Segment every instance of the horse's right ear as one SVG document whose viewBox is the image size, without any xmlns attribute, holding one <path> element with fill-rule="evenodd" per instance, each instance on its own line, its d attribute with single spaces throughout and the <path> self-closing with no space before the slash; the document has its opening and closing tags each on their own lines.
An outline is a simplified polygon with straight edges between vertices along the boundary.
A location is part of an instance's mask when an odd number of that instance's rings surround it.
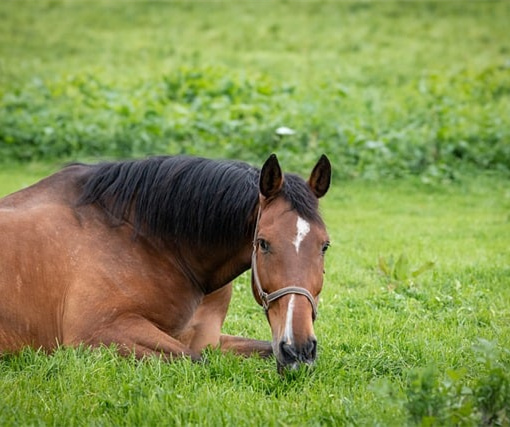
<svg viewBox="0 0 510 427">
<path fill-rule="evenodd" d="M 280 167 L 278 160 L 275 154 L 272 154 L 266 161 L 263 166 L 260 173 L 259 186 L 259 190 L 261 195 L 266 199 L 270 199 L 276 196 L 280 191 L 283 185 L 283 174 Z"/>
</svg>

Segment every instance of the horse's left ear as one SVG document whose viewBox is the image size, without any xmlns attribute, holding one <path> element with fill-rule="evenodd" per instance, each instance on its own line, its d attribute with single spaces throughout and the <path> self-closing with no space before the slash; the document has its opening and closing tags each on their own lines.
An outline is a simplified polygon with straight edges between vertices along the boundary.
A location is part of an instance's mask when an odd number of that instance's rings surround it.
<svg viewBox="0 0 510 427">
<path fill-rule="evenodd" d="M 323 197 L 327 192 L 329 188 L 331 181 L 331 164 L 328 158 L 323 154 L 315 166 L 308 181 L 310 187 L 317 198 Z"/>
<path fill-rule="evenodd" d="M 272 154 L 266 161 L 263 166 L 260 173 L 259 185 L 259 189 L 260 193 L 264 198 L 269 199 L 275 197 L 280 191 L 283 185 L 283 174 L 277 158 L 275 154 Z"/>
</svg>

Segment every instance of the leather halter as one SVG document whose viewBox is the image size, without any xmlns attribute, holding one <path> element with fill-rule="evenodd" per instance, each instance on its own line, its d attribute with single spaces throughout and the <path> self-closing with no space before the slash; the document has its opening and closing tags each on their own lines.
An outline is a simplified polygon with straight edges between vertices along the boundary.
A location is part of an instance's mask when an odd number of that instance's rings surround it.
<svg viewBox="0 0 510 427">
<path fill-rule="evenodd" d="M 318 313 L 317 304 L 311 293 L 306 289 L 302 287 L 292 286 L 285 287 L 271 293 L 268 293 L 263 290 L 261 285 L 258 273 L 256 252 L 257 254 L 257 239 L 258 229 L 261 213 L 261 208 L 259 207 L 255 229 L 253 244 L 252 261 L 252 275 L 255 286 L 263 307 L 267 315 L 271 303 L 276 300 L 288 294 L 296 294 L 305 296 L 309 301 L 312 307 L 312 317 L 314 321 Z"/>
</svg>

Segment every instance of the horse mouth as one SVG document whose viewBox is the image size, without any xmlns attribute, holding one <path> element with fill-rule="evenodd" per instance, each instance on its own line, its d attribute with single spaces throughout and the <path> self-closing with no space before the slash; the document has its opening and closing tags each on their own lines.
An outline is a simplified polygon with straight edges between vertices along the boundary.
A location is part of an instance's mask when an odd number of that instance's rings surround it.
<svg viewBox="0 0 510 427">
<path fill-rule="evenodd" d="M 309 340 L 304 346 L 298 348 L 285 342 L 280 342 L 277 349 L 275 349 L 274 353 L 276 357 L 277 365 L 277 369 L 280 374 L 286 371 L 293 371 L 300 370 L 303 366 L 307 369 L 311 368 L 315 363 L 317 355 L 317 342 L 314 338 Z"/>
</svg>

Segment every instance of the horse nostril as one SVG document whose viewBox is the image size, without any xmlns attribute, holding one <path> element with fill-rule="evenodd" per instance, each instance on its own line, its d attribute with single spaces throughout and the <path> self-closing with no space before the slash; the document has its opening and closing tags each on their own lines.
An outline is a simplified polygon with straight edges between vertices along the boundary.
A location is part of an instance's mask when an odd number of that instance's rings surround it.
<svg viewBox="0 0 510 427">
<path fill-rule="evenodd" d="M 286 361 L 292 362 L 297 360 L 298 356 L 296 351 L 293 345 L 283 341 L 281 342 L 280 343 L 280 351 L 283 357 Z"/>
<path fill-rule="evenodd" d="M 300 346 L 297 347 L 294 345 L 281 340 L 280 345 L 279 344 L 282 362 L 286 363 L 301 362 L 305 363 L 309 363 L 313 362 L 316 358 L 317 350 L 317 340 L 314 338 L 310 338 L 304 343 Z"/>
<path fill-rule="evenodd" d="M 310 338 L 308 341 L 305 352 L 305 356 L 307 360 L 311 361 L 315 360 L 317 352 L 317 342 L 316 338 Z"/>
</svg>

